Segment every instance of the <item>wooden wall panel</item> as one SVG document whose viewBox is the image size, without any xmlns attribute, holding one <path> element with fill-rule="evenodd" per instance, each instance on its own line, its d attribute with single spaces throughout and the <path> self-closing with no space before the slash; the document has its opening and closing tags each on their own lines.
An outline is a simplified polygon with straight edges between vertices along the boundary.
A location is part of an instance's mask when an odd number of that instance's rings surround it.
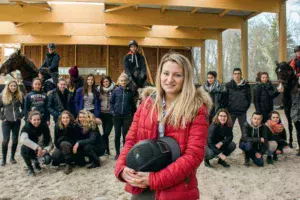
<svg viewBox="0 0 300 200">
<path fill-rule="evenodd" d="M 144 47 L 143 49 L 145 54 L 146 60 L 147 58 L 148 65 L 150 69 L 151 74 L 153 82 L 155 83 L 155 79 L 158 66 L 157 65 L 157 48 L 148 48 L 150 47 L 146 48 Z M 147 80 L 150 84 L 149 76 Z"/>
<path fill-rule="evenodd" d="M 77 45 L 77 65 L 79 65 L 81 67 L 97 67 L 106 68 L 106 46 L 104 45 Z"/>
<path fill-rule="evenodd" d="M 109 52 L 110 56 L 109 67 L 109 74 L 114 82 L 117 82 L 117 80 L 120 75 L 124 70 L 124 66 L 123 63 L 124 57 L 128 52 L 128 47 L 124 46 L 110 46 Z"/>
<path fill-rule="evenodd" d="M 24 49 L 24 54 L 32 60 L 38 69 L 42 64 L 41 61 L 41 46 L 25 46 Z"/>
<path fill-rule="evenodd" d="M 62 67 L 71 67 L 75 65 L 75 45 L 57 45 L 56 50 L 60 57 L 60 61 L 59 66 Z M 46 55 L 48 52 L 47 46 L 43 46 L 43 60 L 45 59 Z"/>
<path fill-rule="evenodd" d="M 181 54 L 185 56 L 191 61 L 192 56 L 191 54 L 191 50 L 179 49 L 174 49 L 160 48 L 159 53 L 160 57 L 159 62 L 165 54 L 171 52 L 176 52 Z"/>
</svg>

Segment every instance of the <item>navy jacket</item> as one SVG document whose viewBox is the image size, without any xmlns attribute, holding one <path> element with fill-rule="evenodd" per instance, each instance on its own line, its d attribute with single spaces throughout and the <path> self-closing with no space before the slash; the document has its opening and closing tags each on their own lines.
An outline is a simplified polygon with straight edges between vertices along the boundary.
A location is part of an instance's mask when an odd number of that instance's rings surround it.
<svg viewBox="0 0 300 200">
<path fill-rule="evenodd" d="M 112 95 L 110 99 L 110 110 L 112 115 L 115 116 L 124 116 L 134 114 L 134 113 L 136 109 L 135 102 L 133 94 L 133 93 L 127 86 L 124 90 L 122 87 L 118 87 L 113 90 Z"/>
<path fill-rule="evenodd" d="M 76 91 L 75 102 L 76 114 L 78 114 L 80 110 L 83 110 L 84 108 L 84 95 L 82 93 L 82 87 L 80 88 Z M 97 91 L 95 96 L 94 94 L 94 106 L 95 106 L 94 110 L 94 114 L 96 118 L 98 118 L 100 117 L 101 103 L 100 101 L 99 94 Z"/>
<path fill-rule="evenodd" d="M 52 72 L 58 72 L 59 63 L 60 59 L 60 56 L 55 52 L 51 53 L 53 54 L 48 53 L 47 52 L 46 57 L 41 67 L 45 67 L 49 69 L 51 73 Z"/>
</svg>

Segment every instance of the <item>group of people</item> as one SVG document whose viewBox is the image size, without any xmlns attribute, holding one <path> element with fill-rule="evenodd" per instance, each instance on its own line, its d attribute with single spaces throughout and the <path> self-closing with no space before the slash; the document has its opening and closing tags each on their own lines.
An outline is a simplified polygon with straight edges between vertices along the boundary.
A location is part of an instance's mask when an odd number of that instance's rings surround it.
<svg viewBox="0 0 300 200">
<path fill-rule="evenodd" d="M 134 41 L 129 43 L 130 53 L 125 58 L 125 73 L 121 74 L 118 80 L 119 85 L 117 86 L 108 75 L 102 78 L 99 86 L 96 85 L 96 81 L 94 75 L 90 74 L 83 79 L 79 74 L 78 66 L 71 67 L 69 71 L 70 78 L 69 82 L 63 78 L 58 78 L 58 65 L 60 57 L 55 50 L 55 44 L 52 43 L 48 45 L 49 52 L 42 67 L 39 70 L 38 77 L 34 78 L 32 82 L 32 91 L 26 95 L 21 92 L 16 80 L 13 80 L 7 83 L 0 96 L 0 115 L 2 122 L 3 137 L 2 148 L 2 157 L 1 166 L 5 166 L 7 163 L 8 142 L 12 131 L 12 147 L 10 161 L 14 165 L 16 162 L 15 157 L 20 131 L 21 154 L 28 168 L 28 174 L 31 176 L 35 175 L 35 171 L 40 171 L 40 160 L 52 162 L 52 166 L 58 166 L 62 163 L 66 163 L 65 173 L 68 174 L 72 171 L 72 164 L 83 166 L 89 163 L 88 168 L 100 167 L 100 161 L 99 157 L 105 154 L 110 155 L 109 136 L 114 126 L 115 130 L 115 148 L 116 152 L 115 159 L 118 159 L 120 152 L 120 146 L 121 135 L 123 135 L 123 143 L 124 145 L 126 135 L 131 124 L 133 115 L 136 110 L 136 98 L 134 92 L 128 86 L 130 80 L 141 75 L 141 73 L 135 74 L 139 70 L 145 73 L 144 57 L 137 52 L 138 44 Z M 51 115 L 55 124 L 53 141 L 49 129 Z M 21 130 L 21 120 L 24 116 L 25 124 Z M 98 125 L 102 124 L 103 134 L 101 134 Z M 51 151 L 55 145 L 55 152 Z M 147 76 L 144 73 L 143 79 Z"/>
<path fill-rule="evenodd" d="M 97 88 L 93 74 L 86 76 L 84 80 L 79 75 L 76 65 L 69 70 L 70 82 L 67 87 L 67 81 L 61 78 L 56 81 L 45 81 L 56 77 L 56 71 L 52 69 L 50 76 L 41 71 L 38 78 L 34 79 L 32 83 L 33 90 L 24 97 L 20 91 L 16 81 L 12 81 L 7 84 L 0 97 L 0 116 L 2 120 L 3 140 L 2 149 L 3 157 L 1 165 L 6 165 L 7 148 L 11 130 L 13 138 L 12 152 L 10 162 L 16 163 L 14 157 L 18 142 L 18 137 L 21 121 L 24 116 L 26 122 L 21 131 L 21 154 L 28 168 L 28 174 L 31 176 L 41 169 L 39 164 L 40 158 L 54 166 L 58 166 L 62 163 L 67 164 L 64 171 L 67 175 L 72 172 L 72 163 L 82 166 L 89 162 L 88 168 L 100 167 L 99 155 L 110 154 L 108 137 L 113 127 L 115 128 L 115 140 L 116 158 L 115 175 L 119 180 L 126 183 L 125 191 L 132 193 L 131 200 L 148 199 L 199 199 L 196 174 L 197 170 L 203 159 L 206 167 L 211 167 L 209 160 L 218 157 L 218 163 L 225 167 L 231 167 L 225 160 L 236 148 L 233 138 L 233 124 L 238 120 L 242 134 L 239 145 L 245 154 L 245 163 L 248 167 L 251 159 L 258 166 L 264 166 L 263 154 L 267 153 L 267 162 L 271 164 L 278 159 L 278 155 L 288 151 L 285 129 L 281 122 L 279 113 L 273 110 L 273 100 L 281 91 L 275 91 L 271 84 L 267 73 L 261 73 L 254 91 L 255 106 L 256 110 L 251 116 L 251 120 L 247 123 L 247 111 L 251 105 L 252 97 L 249 84 L 242 77 L 242 71 L 238 68 L 233 69 L 233 79 L 223 86 L 217 79 L 217 73 L 213 71 L 207 73 L 207 81 L 201 88 L 194 85 L 194 70 L 189 59 L 182 55 L 174 52 L 168 53 L 163 57 L 157 70 L 155 88 L 145 88 L 143 92 L 143 101 L 136 110 L 136 88 L 143 86 L 147 78 L 145 69 L 144 58 L 137 52 L 138 44 L 133 40 L 129 44 L 130 51 L 125 57 L 124 63 L 125 73 L 118 78 L 118 88 L 108 76 L 103 77 Z M 140 171 L 129 168 L 126 163 L 126 158 L 133 146 L 147 139 L 155 140 L 169 137 L 173 138 L 178 144 L 180 156 L 165 168 L 157 172 L 151 171 Z M 49 128 L 50 121 L 51 114 L 55 123 L 54 140 L 52 140 Z M 123 135 L 123 150 L 119 151 L 121 134 Z M 103 134 L 100 133 L 98 126 L 102 120 Z M 56 53 L 52 59 L 55 63 L 59 57 Z M 300 111 L 300 99 L 297 105 L 293 107 Z M 53 66 L 49 58 L 46 66 Z M 137 150 L 137 158 L 142 162 L 147 162 L 140 158 Z M 56 87 L 49 90 L 51 82 Z M 169 147 L 164 147 L 163 152 L 167 152 Z M 49 54 L 53 54 L 54 50 L 49 50 Z M 52 153 L 53 143 L 56 149 Z"/>
<path fill-rule="evenodd" d="M 253 100 L 256 111 L 252 114 L 251 119 L 247 122 L 247 113 L 252 101 L 252 97 L 249 84 L 242 78 L 242 72 L 240 68 L 233 69 L 233 76 L 232 80 L 224 85 L 220 84 L 217 78 L 217 74 L 214 70 L 207 73 L 207 80 L 202 87 L 209 93 L 214 104 L 213 108 L 210 113 L 210 122 L 205 159 L 204 160 L 205 166 L 212 167 L 210 163 L 210 159 L 218 158 L 218 164 L 227 167 L 231 167 L 226 161 L 227 157 L 236 149 L 236 145 L 233 141 L 233 126 L 237 118 L 238 119 L 241 131 L 241 137 L 239 143 L 239 148 L 245 153 L 245 165 L 250 167 L 250 159 L 252 159 L 255 165 L 262 167 L 264 164 L 263 154 L 267 155 L 266 160 L 268 164 L 274 164 L 278 159 L 278 155 L 283 154 L 287 154 L 291 151 L 287 141 L 287 135 L 280 116 L 279 112 L 274 111 L 273 100 L 283 92 L 282 88 L 274 88 L 270 80 L 267 72 L 259 72 L 257 75 L 256 83 L 253 89 Z M 299 79 L 296 90 L 292 96 L 292 109 L 295 114 L 291 116 L 297 131 L 297 137 L 300 138 L 300 101 L 299 97 L 300 91 L 300 78 Z M 295 47 L 296 58 L 291 61 L 291 66 L 298 78 L 300 75 L 300 46 Z M 297 154 L 300 157 L 300 148 Z M 300 141 L 298 140 L 298 146 L 300 146 Z"/>
</svg>

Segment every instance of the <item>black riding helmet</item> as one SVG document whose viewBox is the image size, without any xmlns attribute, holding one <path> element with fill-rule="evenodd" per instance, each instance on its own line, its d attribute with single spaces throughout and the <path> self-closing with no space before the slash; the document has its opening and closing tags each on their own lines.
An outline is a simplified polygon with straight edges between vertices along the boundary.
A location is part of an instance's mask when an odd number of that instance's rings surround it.
<svg viewBox="0 0 300 200">
<path fill-rule="evenodd" d="M 132 45 L 136 45 L 134 46 L 138 47 L 138 43 L 134 40 L 131 40 L 128 45 L 129 49 L 131 46 Z"/>
<path fill-rule="evenodd" d="M 299 45 L 295 47 L 294 48 L 294 53 L 298 52 L 299 50 L 300 52 L 300 45 Z"/>
<path fill-rule="evenodd" d="M 48 49 L 56 49 L 56 45 L 53 43 L 49 43 L 48 45 Z"/>
<path fill-rule="evenodd" d="M 180 148 L 177 142 L 173 138 L 169 137 L 164 137 L 157 140 L 148 139 L 141 141 L 133 146 L 129 152 L 126 158 L 126 166 L 136 171 L 147 172 L 157 172 L 163 169 L 173 162 L 177 160 L 180 156 Z"/>
</svg>

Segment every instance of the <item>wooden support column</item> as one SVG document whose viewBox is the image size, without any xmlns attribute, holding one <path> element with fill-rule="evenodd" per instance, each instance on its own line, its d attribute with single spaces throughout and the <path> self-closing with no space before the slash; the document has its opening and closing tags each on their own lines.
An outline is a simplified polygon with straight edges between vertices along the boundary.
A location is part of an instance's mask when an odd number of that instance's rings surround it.
<svg viewBox="0 0 300 200">
<path fill-rule="evenodd" d="M 222 84 L 223 80 L 223 46 L 222 31 L 220 31 L 218 38 L 218 68 L 217 66 L 218 79 Z"/>
<path fill-rule="evenodd" d="M 108 44 L 106 47 L 106 75 L 109 76 L 109 72 L 110 58 L 110 53 L 109 55 L 110 50 L 110 46 Z"/>
<path fill-rule="evenodd" d="M 203 43 L 201 47 L 201 57 L 200 55 L 201 59 L 201 76 L 200 81 L 203 85 L 205 82 L 205 41 L 203 41 Z"/>
<path fill-rule="evenodd" d="M 77 45 L 75 45 L 74 53 L 75 61 L 74 59 L 74 64 L 77 65 Z"/>
<path fill-rule="evenodd" d="M 4 44 L 3 43 L 1 47 L 0 45 L 0 62 L 1 64 L 4 62 L 5 56 L 5 52 L 4 54 L 5 48 Z"/>
<path fill-rule="evenodd" d="M 41 62 L 40 66 L 42 66 L 43 62 L 44 57 L 43 59 L 44 55 L 43 57 L 43 45 L 40 45 L 41 50 L 40 51 L 40 55 L 41 53 L 40 58 L 40 62 Z"/>
<path fill-rule="evenodd" d="M 287 22 L 286 15 L 286 0 L 281 0 L 280 5 L 279 18 L 279 62 L 286 61 L 287 57 L 287 29 L 286 20 Z"/>
<path fill-rule="evenodd" d="M 139 49 L 141 49 L 141 53 L 144 57 L 147 71 L 147 75 L 149 79 L 151 84 L 154 85 L 154 84 L 151 73 L 147 60 L 145 53 L 142 47 Z"/>
<path fill-rule="evenodd" d="M 246 19 L 242 25 L 241 32 L 241 37 L 242 55 L 242 70 L 243 78 L 247 80 L 248 80 L 248 22 Z"/>
</svg>

